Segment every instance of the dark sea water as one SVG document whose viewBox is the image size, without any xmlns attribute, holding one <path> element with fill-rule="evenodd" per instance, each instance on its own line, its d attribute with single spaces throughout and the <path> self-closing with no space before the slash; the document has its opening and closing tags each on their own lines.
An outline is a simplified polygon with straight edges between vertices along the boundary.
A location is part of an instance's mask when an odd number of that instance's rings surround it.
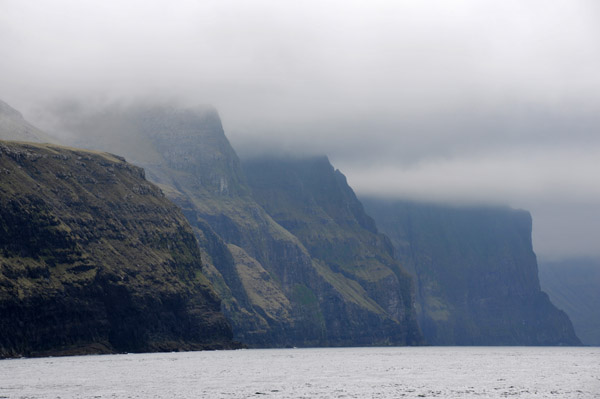
<svg viewBox="0 0 600 399">
<path fill-rule="evenodd" d="M 0 361 L 0 398 L 415 398 L 428 397 L 451 398 L 600 398 L 600 348 L 508 347 L 418 347 L 389 348 L 374 348 L 287 349 L 114 355 L 6 360 Z"/>
</svg>

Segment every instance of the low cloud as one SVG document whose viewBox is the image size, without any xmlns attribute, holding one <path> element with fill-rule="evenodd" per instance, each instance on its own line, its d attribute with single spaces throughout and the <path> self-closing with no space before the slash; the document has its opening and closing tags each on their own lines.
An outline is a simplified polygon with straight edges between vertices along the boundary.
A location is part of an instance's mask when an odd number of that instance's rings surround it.
<svg viewBox="0 0 600 399">
<path fill-rule="evenodd" d="M 574 148 L 527 152 L 520 151 L 482 156 L 429 160 L 409 166 L 389 165 L 379 165 L 355 168 L 350 164 L 341 167 L 349 178 L 349 183 L 356 188 L 359 195 L 401 198 L 421 201 L 467 205 L 492 204 L 512 206 L 532 211 L 534 247 L 540 257 L 547 260 L 581 256 L 600 256 L 597 245 L 600 220 L 600 187 L 598 183 L 598 160 L 600 156 L 600 147 L 586 149 Z"/>
<path fill-rule="evenodd" d="M 598 161 L 600 157 L 600 147 L 586 149 L 577 148 L 546 149 L 542 151 L 528 149 L 453 158 L 426 160 L 407 166 L 395 164 L 356 167 L 351 163 L 340 165 L 350 177 L 350 182 L 362 193 L 415 199 L 473 203 L 522 204 L 550 198 L 555 202 L 583 203 L 588 204 L 600 203 L 600 186 L 598 182 Z"/>
<path fill-rule="evenodd" d="M 0 0 L 0 46 L 3 56 L 0 66 L 0 96 L 42 127 L 52 129 L 52 113 L 67 98 L 86 107 L 150 99 L 187 105 L 210 104 L 219 109 L 227 135 L 243 157 L 273 151 L 307 154 L 325 153 L 347 176 L 357 191 L 443 201 L 499 202 L 530 209 L 534 215 L 536 249 L 546 254 L 600 253 L 596 244 L 582 236 L 599 238 L 598 221 L 597 162 L 600 145 L 600 9 L 596 0 L 522 1 L 515 0 L 417 1 L 307 1 L 303 2 L 215 0 L 169 2 L 165 0 L 84 2 L 75 0 L 40 2 Z"/>
</svg>

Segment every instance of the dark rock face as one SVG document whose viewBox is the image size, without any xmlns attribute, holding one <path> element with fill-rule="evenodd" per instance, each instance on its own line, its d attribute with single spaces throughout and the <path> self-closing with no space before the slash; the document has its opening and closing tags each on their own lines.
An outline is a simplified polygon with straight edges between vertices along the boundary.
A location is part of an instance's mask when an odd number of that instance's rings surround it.
<svg viewBox="0 0 600 399">
<path fill-rule="evenodd" d="M 243 167 L 256 199 L 272 218 L 296 236 L 308 250 L 319 273 L 331 286 L 328 290 L 322 286 L 318 292 L 328 294 L 316 301 L 323 315 L 328 335 L 342 341 L 386 343 L 391 344 L 418 344 L 422 339 L 416 322 L 410 277 L 393 257 L 393 249 L 388 239 L 378 233 L 373 220 L 366 214 L 342 173 L 334 169 L 325 156 L 298 160 L 270 159 L 255 159 L 244 162 Z M 299 281 L 307 287 L 314 287 L 315 281 Z M 337 297 L 338 302 L 330 300 Z"/>
<path fill-rule="evenodd" d="M 410 285 L 400 269 L 388 268 L 373 280 L 389 284 L 395 294 L 390 300 L 398 305 L 392 313 L 393 306 L 376 297 L 376 284 L 366 278 L 362 286 L 355 279 L 356 271 L 346 277 L 343 269 L 336 269 L 314 256 L 294 234 L 274 220 L 255 199 L 246 181 L 237 156 L 225 136 L 218 115 L 213 111 L 193 111 L 151 106 L 110 109 L 96 115 L 79 118 L 70 116 L 65 130 L 87 132 L 77 144 L 121 154 L 145 169 L 150 179 L 158 183 L 170 199 L 180 206 L 192 226 L 201 245 L 206 273 L 223 301 L 223 310 L 233 325 L 235 337 L 252 346 L 301 346 L 399 344 L 415 343 L 420 341 L 418 329 L 411 319 Z M 331 240 L 332 251 L 343 252 L 343 244 Z M 364 231 L 374 230 L 366 218 Z M 354 223 L 363 216 L 350 214 Z M 348 265 L 348 269 L 360 269 L 360 264 Z M 327 193 L 320 193 L 325 204 Z M 350 201 L 342 206 L 356 205 Z"/>
<path fill-rule="evenodd" d="M 158 188 L 145 180 L 143 170 L 115 156 L 48 145 L 0 142 L 0 357 L 96 353 L 186 350 L 233 347 L 231 328 L 219 310 L 220 302 L 203 273 L 199 249 L 191 229 L 180 211 L 166 199 Z"/>
<path fill-rule="evenodd" d="M 566 314 L 554 307 L 539 285 L 536 259 L 531 242 L 531 217 L 528 212 L 502 208 L 458 208 L 400 201 L 391 202 L 374 199 L 362 199 L 367 212 L 373 216 L 381 230 L 389 236 L 396 249 L 398 258 L 416 276 L 420 326 L 428 343 L 435 345 L 576 345 L 580 343 Z"/>
<path fill-rule="evenodd" d="M 588 258 L 580 258 L 578 259 L 564 259 L 559 261 L 545 262 L 540 262 L 539 274 L 541 287 L 549 296 L 551 301 L 560 309 L 564 310 L 572 321 L 577 335 L 585 345 L 600 346 L 600 259 Z"/>
</svg>

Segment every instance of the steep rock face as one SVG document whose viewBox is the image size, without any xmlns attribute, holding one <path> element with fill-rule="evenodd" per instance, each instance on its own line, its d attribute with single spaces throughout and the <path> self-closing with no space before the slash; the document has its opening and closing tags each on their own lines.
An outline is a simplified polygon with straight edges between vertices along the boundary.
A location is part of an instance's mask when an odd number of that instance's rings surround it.
<svg viewBox="0 0 600 399">
<path fill-rule="evenodd" d="M 247 184 L 237 156 L 225 136 L 217 113 L 211 110 L 200 111 L 157 106 L 114 107 L 93 115 L 68 115 L 62 130 L 85 133 L 76 144 L 118 153 L 145 169 L 150 179 L 158 183 L 169 198 L 179 205 L 192 226 L 201 245 L 207 273 L 223 301 L 223 310 L 232 323 L 236 338 L 252 346 L 292 346 L 400 344 L 417 342 L 418 330 L 414 331 L 404 325 L 405 305 L 409 303 L 410 291 L 406 285 L 396 319 L 391 317 L 376 301 L 364 293 L 365 288 L 322 262 L 314 259 L 297 237 L 279 224 L 256 202 Z M 398 278 L 389 274 L 390 284 L 398 284 Z"/>
<path fill-rule="evenodd" d="M 310 256 L 295 237 L 271 219 L 253 199 L 241 171 L 238 158 L 224 134 L 218 114 L 213 110 L 193 110 L 154 106 L 113 107 L 90 115 L 68 115 L 61 129 L 81 134 L 74 143 L 89 148 L 94 148 L 121 154 L 146 170 L 149 179 L 157 183 L 171 200 L 181 208 L 192 226 L 202 247 L 208 274 L 223 302 L 223 310 L 232 323 L 236 338 L 252 346 L 279 346 L 312 344 L 320 338 L 311 333 L 315 328 L 307 327 L 295 315 L 304 313 L 300 310 L 293 312 L 271 312 L 261 306 L 273 301 L 262 302 L 252 301 L 253 293 L 245 290 L 250 287 L 239 273 L 248 270 L 240 265 L 257 262 L 268 274 L 260 273 L 264 278 L 276 281 L 281 291 L 291 275 L 313 270 Z"/>
<path fill-rule="evenodd" d="M 329 333 L 346 320 L 353 320 L 350 325 L 346 324 L 338 333 L 349 337 L 360 331 L 365 334 L 374 334 L 372 339 L 379 343 L 410 344 L 420 343 L 421 337 L 417 326 L 412 294 L 411 278 L 394 258 L 392 245 L 385 236 L 378 234 L 374 221 L 365 212 L 340 170 L 335 170 L 326 157 L 295 159 L 255 159 L 244 162 L 243 167 L 255 198 L 274 220 L 296 236 L 308 250 L 319 272 L 332 287 L 331 294 L 317 299 Z M 348 305 L 342 308 L 337 308 L 328 303 L 331 296 L 337 296 Z"/>
<path fill-rule="evenodd" d="M 143 170 L 113 155 L 32 143 L 0 142 L 0 357 L 93 353 L 163 351 L 233 347 L 231 328 L 220 310 L 220 302 L 202 271 L 199 249 L 191 229 L 180 211 L 166 199 L 158 188 L 145 180 Z"/>
<path fill-rule="evenodd" d="M 543 290 L 548 293 L 551 301 L 560 309 L 565 311 L 573 323 L 577 335 L 585 345 L 600 346 L 600 259 L 585 258 L 583 259 L 565 259 L 560 261 L 546 262 L 540 262 L 539 273 L 540 283 Z"/>
<path fill-rule="evenodd" d="M 577 345 L 579 341 L 566 314 L 553 306 L 539 285 L 536 259 L 531 242 L 532 221 L 528 212 L 503 208 L 463 208 L 399 201 L 390 202 L 376 199 L 362 199 L 368 213 L 374 217 L 381 230 L 390 237 L 397 251 L 397 256 L 416 276 L 420 323 L 427 342 L 434 345 Z"/>
</svg>

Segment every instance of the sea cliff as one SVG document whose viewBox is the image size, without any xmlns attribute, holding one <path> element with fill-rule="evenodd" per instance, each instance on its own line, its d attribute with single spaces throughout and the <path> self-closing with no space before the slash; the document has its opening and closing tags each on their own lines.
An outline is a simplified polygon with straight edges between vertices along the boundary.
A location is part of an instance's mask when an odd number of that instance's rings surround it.
<svg viewBox="0 0 600 399">
<path fill-rule="evenodd" d="M 0 357 L 96 353 L 164 351 L 235 347 L 230 326 L 220 311 L 220 301 L 203 272 L 199 249 L 192 230 L 179 209 L 166 199 L 159 189 L 144 178 L 144 171 L 114 155 L 51 145 L 2 141 L 0 145 Z"/>
<path fill-rule="evenodd" d="M 531 240 L 532 220 L 528 211 L 497 207 L 458 207 L 406 201 L 392 201 L 370 198 L 362 198 L 365 208 L 375 219 L 378 225 L 390 238 L 396 250 L 397 257 L 412 273 L 416 279 L 419 321 L 427 342 L 433 345 L 580 345 L 568 315 L 555 307 L 540 288 L 537 263 Z"/>
<path fill-rule="evenodd" d="M 259 201 L 254 187 L 250 187 L 237 155 L 226 137 L 217 113 L 210 109 L 193 109 L 139 105 L 110 108 L 98 114 L 66 118 L 65 129 L 74 133 L 80 132 L 77 145 L 118 153 L 145 169 L 150 179 L 159 184 L 169 198 L 181 208 L 194 230 L 202 248 L 206 273 L 223 301 L 223 311 L 232 323 L 235 338 L 255 347 L 294 346 L 404 345 L 421 343 L 421 337 L 416 321 L 410 279 L 384 247 L 377 255 L 364 254 L 360 260 L 352 260 L 362 249 L 369 250 L 377 246 L 385 246 L 384 239 L 378 236 L 371 220 L 361 213 L 349 214 L 359 230 L 343 233 L 344 223 L 325 226 L 311 224 L 305 228 L 321 232 L 331 228 L 328 233 L 332 238 L 338 235 L 344 240 L 331 239 L 328 243 L 330 255 L 320 255 L 317 247 L 301 231 L 285 227 L 265 209 L 268 203 Z M 325 192 L 313 192 L 321 197 L 320 208 L 335 209 L 343 201 L 346 206 L 357 207 L 357 202 L 347 185 L 343 187 L 331 167 L 325 166 L 333 195 L 328 206 Z M 334 254 L 340 254 L 355 243 L 362 245 L 349 256 L 333 261 Z M 377 240 L 372 247 L 364 246 L 365 241 Z M 380 254 L 386 259 L 378 263 L 374 258 Z M 307 219 L 308 223 L 319 222 L 314 219 Z M 296 178 L 288 184 L 299 183 Z"/>
</svg>

